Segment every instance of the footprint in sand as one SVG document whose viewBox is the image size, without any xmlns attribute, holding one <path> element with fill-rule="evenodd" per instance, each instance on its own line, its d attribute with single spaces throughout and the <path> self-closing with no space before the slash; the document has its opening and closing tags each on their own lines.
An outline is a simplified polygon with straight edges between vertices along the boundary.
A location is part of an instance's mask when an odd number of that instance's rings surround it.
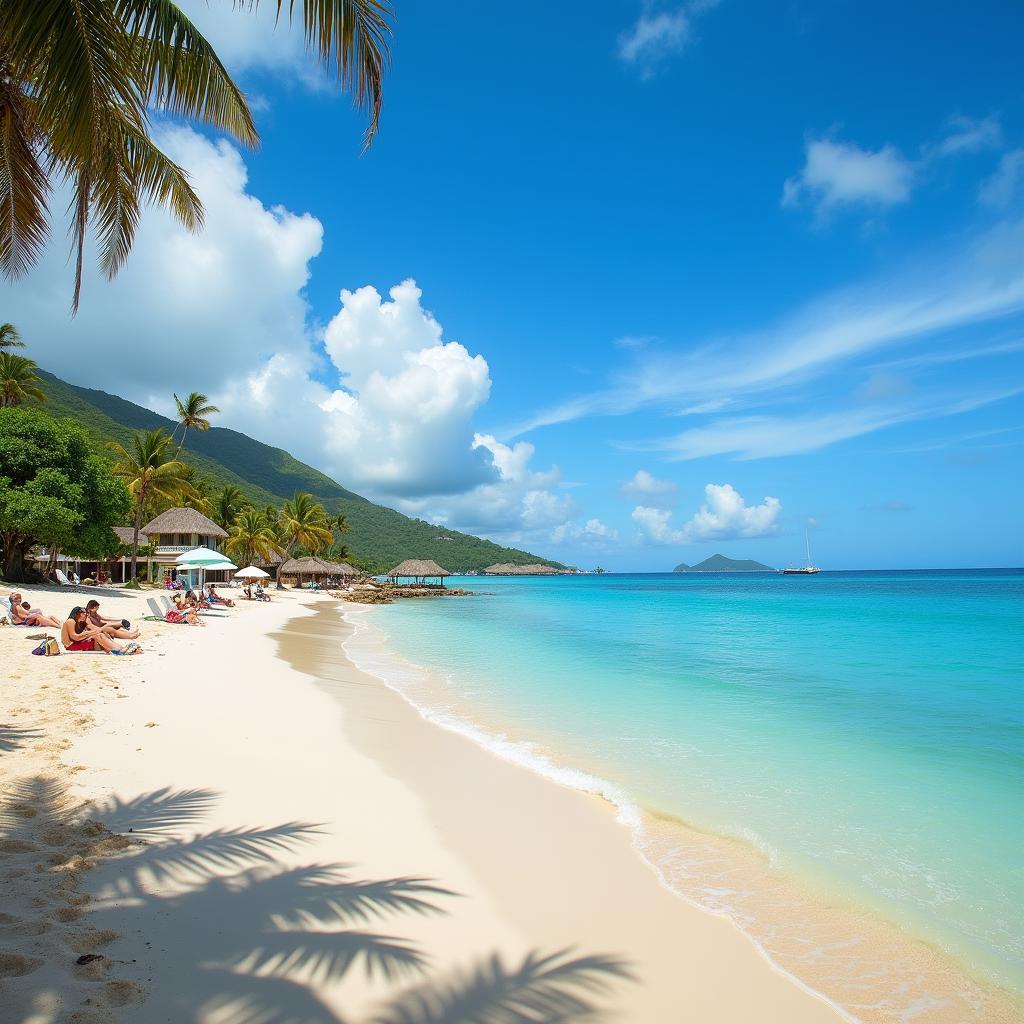
<svg viewBox="0 0 1024 1024">
<path fill-rule="evenodd" d="M 7 977 L 20 977 L 30 974 L 43 965 L 43 960 L 7 951 L 0 951 L 0 978 Z"/>
<path fill-rule="evenodd" d="M 129 981 L 113 980 L 105 984 L 97 1001 L 102 1005 L 117 1007 L 141 1003 L 144 997 L 144 990 L 137 984 Z"/>
</svg>

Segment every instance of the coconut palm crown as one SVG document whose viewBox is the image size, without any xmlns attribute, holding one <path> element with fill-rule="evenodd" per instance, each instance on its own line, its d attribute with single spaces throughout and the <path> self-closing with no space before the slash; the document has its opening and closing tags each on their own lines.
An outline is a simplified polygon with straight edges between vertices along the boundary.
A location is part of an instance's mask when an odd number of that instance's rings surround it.
<svg viewBox="0 0 1024 1024">
<path fill-rule="evenodd" d="M 7 407 L 20 405 L 29 398 L 41 402 L 46 401 L 46 395 L 40 387 L 43 381 L 35 372 L 37 365 L 32 359 L 0 350 L 0 406 Z"/>
<path fill-rule="evenodd" d="M 144 203 L 166 207 L 189 231 L 201 228 L 204 210 L 183 169 L 154 144 L 149 130 L 152 112 L 204 123 L 252 147 L 259 139 L 245 98 L 208 41 L 172 0 L 0 0 L 0 268 L 8 279 L 19 278 L 37 263 L 50 233 L 50 203 L 54 182 L 67 183 L 75 265 L 72 310 L 79 308 L 87 233 L 94 231 L 101 271 L 111 279 L 128 258 Z M 367 146 L 378 126 L 390 30 L 390 8 L 381 0 L 263 0 L 301 26 L 308 49 L 370 115 Z M 258 8 L 260 0 L 235 0 L 241 16 Z"/>
<path fill-rule="evenodd" d="M 182 494 L 191 492 L 186 465 L 176 458 L 172 440 L 161 428 L 133 435 L 127 447 L 114 441 L 108 444 L 116 459 L 113 472 L 125 481 L 135 504 L 131 569 L 131 579 L 136 579 L 139 538 L 144 507 L 151 498 L 160 497 L 176 503 Z"/>
<path fill-rule="evenodd" d="M 0 349 L 20 348 L 24 348 L 25 344 L 15 326 L 8 322 L 0 323 Z"/>
<path fill-rule="evenodd" d="M 296 492 L 292 500 L 286 502 L 278 516 L 277 529 L 278 539 L 284 555 L 289 556 L 300 545 L 311 553 L 316 553 L 330 546 L 334 540 L 330 518 L 324 508 L 310 493 Z M 280 588 L 283 562 L 277 567 L 276 582 Z"/>
<path fill-rule="evenodd" d="M 204 433 L 210 429 L 210 423 L 208 417 L 219 412 L 219 408 L 211 404 L 205 394 L 198 392 L 191 392 L 184 401 L 175 394 L 173 396 L 176 406 L 179 424 L 183 429 L 182 436 L 176 454 L 180 453 L 184 445 L 186 435 L 190 428 Z"/>
</svg>

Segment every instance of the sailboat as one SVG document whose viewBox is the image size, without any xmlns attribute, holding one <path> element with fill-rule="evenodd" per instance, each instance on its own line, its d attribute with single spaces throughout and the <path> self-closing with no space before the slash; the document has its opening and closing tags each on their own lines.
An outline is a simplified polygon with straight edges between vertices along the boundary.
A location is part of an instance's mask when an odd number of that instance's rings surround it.
<svg viewBox="0 0 1024 1024">
<path fill-rule="evenodd" d="M 819 567 L 812 565 L 809 543 L 809 534 L 805 529 L 805 539 L 807 560 L 804 567 L 789 567 L 782 570 L 782 574 L 815 574 L 821 571 Z"/>
</svg>

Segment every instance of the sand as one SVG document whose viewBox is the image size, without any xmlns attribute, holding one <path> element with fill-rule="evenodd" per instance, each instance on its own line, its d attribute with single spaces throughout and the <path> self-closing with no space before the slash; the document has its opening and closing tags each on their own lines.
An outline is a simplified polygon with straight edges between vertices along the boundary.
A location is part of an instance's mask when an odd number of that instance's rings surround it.
<svg viewBox="0 0 1024 1024">
<path fill-rule="evenodd" d="M 0 768 L 4 799 L 0 848 L 0 1020 L 24 1022 L 199 1021 L 221 1024 L 313 1022 L 571 1021 L 587 1003 L 608 1022 L 774 1022 L 823 1024 L 844 1019 L 837 1009 L 775 968 L 729 920 L 700 910 L 664 889 L 603 801 L 547 781 L 423 720 L 400 696 L 350 665 L 341 649 L 341 609 L 331 599 L 290 592 L 269 605 L 248 604 L 202 628 L 145 623 L 145 656 L 120 659 L 91 654 L 31 659 L 22 630 L 0 629 L 6 672 L 0 700 Z M 140 596 L 106 597 L 110 612 L 138 617 Z M 69 595 L 25 590 L 33 604 L 64 611 Z M 487 1012 L 510 1002 L 535 1014 L 497 1018 Z"/>
</svg>

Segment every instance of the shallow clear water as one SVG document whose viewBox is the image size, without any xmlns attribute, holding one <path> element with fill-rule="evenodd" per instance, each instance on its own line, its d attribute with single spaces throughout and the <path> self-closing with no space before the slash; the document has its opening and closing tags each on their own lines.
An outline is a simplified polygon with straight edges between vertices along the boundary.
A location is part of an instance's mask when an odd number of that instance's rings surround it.
<svg viewBox="0 0 1024 1024">
<path fill-rule="evenodd" d="M 463 600 L 397 602 L 375 617 L 397 653 L 442 675 L 459 713 L 507 723 L 516 739 L 535 738 L 562 763 L 601 775 L 643 808 L 672 815 L 703 829 L 746 839 L 768 853 L 774 863 L 877 911 L 960 957 L 974 972 L 1024 992 L 1024 571 L 825 573 L 807 578 L 768 574 L 630 575 L 473 579 L 460 582 L 486 596 Z"/>
</svg>

